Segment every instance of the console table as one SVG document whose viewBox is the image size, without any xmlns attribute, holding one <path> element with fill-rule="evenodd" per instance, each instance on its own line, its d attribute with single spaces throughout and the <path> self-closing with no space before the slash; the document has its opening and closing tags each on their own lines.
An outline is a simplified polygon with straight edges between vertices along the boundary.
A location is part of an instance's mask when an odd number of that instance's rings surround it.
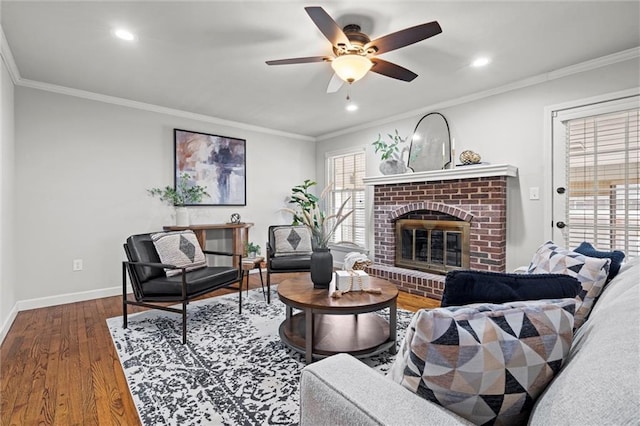
<svg viewBox="0 0 640 426">
<path fill-rule="evenodd" d="M 184 226 L 163 226 L 164 231 L 192 230 L 195 234 L 198 241 L 202 249 L 205 250 L 206 236 L 206 232 L 209 230 L 232 230 L 232 252 L 236 254 L 244 254 L 244 249 L 248 239 L 249 228 L 255 224 L 246 222 L 248 223 L 234 223 L 212 224 L 204 224 Z"/>
</svg>

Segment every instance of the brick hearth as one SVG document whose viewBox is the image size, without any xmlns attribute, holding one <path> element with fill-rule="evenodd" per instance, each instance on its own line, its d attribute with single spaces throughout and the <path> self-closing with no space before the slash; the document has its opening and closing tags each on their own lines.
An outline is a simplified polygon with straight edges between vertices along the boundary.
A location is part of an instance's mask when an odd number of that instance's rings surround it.
<svg viewBox="0 0 640 426">
<path fill-rule="evenodd" d="M 364 179 L 366 183 L 374 185 L 374 262 L 367 273 L 393 281 L 402 291 L 432 298 L 441 299 L 444 288 L 444 276 L 401 268 L 394 266 L 395 252 L 395 222 L 399 219 L 452 220 L 467 221 L 470 225 L 470 269 L 503 272 L 506 267 L 506 234 L 507 176 L 516 176 L 517 170 L 510 166 L 493 166 L 486 172 L 487 166 L 470 166 L 463 171 L 470 176 L 457 178 L 456 169 L 394 176 L 390 178 L 380 177 Z M 468 172 L 474 168 L 478 176 Z M 399 182 L 404 175 L 407 182 Z M 420 181 L 421 175 L 427 179 Z"/>
</svg>

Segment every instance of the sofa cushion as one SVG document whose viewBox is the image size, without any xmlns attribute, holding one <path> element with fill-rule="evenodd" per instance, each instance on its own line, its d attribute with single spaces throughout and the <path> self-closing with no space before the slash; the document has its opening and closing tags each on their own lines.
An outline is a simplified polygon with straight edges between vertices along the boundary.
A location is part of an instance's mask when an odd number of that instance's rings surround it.
<svg viewBox="0 0 640 426">
<path fill-rule="evenodd" d="M 412 319 L 398 355 L 388 374 L 390 378 L 423 397 L 475 423 L 525 424 L 536 399 L 560 368 L 572 342 L 575 298 L 509 303 L 504 305 L 482 304 L 417 311 Z"/>
<path fill-rule="evenodd" d="M 310 255 L 312 251 L 311 238 L 310 230 L 305 226 L 282 226 L 280 227 L 275 227 L 273 231 L 275 242 L 275 249 L 274 256 Z"/>
<path fill-rule="evenodd" d="M 578 296 L 579 300 L 575 316 L 575 327 L 579 328 L 584 322 L 588 316 L 607 279 L 611 260 L 588 257 L 561 247 L 549 241 L 538 248 L 528 268 L 528 273 L 534 274 L 549 273 L 560 273 L 572 276 L 580 281 L 582 289 Z"/>
<path fill-rule="evenodd" d="M 228 285 L 229 283 L 238 278 L 238 270 L 230 266 L 214 266 L 210 267 L 203 267 L 186 273 L 186 279 L 187 283 L 186 292 L 188 297 Z M 148 299 L 156 297 L 163 298 L 173 296 L 174 298 L 182 295 L 182 274 L 178 275 L 163 276 L 144 282 L 141 286 L 144 297 Z"/>
<path fill-rule="evenodd" d="M 176 266 L 179 268 L 184 268 L 188 271 L 206 267 L 206 260 L 204 255 L 195 235 L 192 230 L 187 230 L 183 231 L 174 231 L 157 233 L 150 235 L 162 263 Z M 182 273 L 181 269 L 165 269 L 166 276 L 174 276 Z"/>
<path fill-rule="evenodd" d="M 503 303 L 517 301 L 576 297 L 581 289 L 580 282 L 575 278 L 565 274 L 524 274 L 463 270 L 456 270 L 447 272 L 441 307 L 452 306 L 458 306 L 475 303 Z"/>
<path fill-rule="evenodd" d="M 615 277 L 618 273 L 625 256 L 624 252 L 618 250 L 608 251 L 599 251 L 591 243 L 584 241 L 574 251 L 589 257 L 602 258 L 607 258 L 611 259 L 611 262 L 607 281 L 609 281 Z"/>
</svg>

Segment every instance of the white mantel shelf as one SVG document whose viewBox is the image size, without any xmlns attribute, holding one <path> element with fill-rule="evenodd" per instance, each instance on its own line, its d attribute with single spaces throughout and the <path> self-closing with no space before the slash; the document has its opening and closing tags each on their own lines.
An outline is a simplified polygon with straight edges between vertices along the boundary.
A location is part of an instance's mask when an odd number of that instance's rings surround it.
<svg viewBox="0 0 640 426">
<path fill-rule="evenodd" d="M 482 164 L 478 165 L 459 166 L 452 169 L 428 171 L 402 174 L 365 177 L 363 181 L 365 185 L 379 185 L 403 183 L 422 182 L 446 180 L 463 179 L 502 176 L 513 177 L 517 177 L 518 169 L 514 166 L 506 164 L 499 164 L 495 165 L 491 164 Z"/>
</svg>

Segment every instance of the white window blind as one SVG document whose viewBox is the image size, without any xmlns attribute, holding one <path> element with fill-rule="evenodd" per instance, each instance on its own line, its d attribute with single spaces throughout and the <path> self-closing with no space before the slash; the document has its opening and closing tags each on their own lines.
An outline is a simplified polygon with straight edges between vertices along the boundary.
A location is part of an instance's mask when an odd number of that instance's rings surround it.
<svg viewBox="0 0 640 426">
<path fill-rule="evenodd" d="M 335 214 L 344 201 L 350 197 L 344 211 L 355 210 L 338 228 L 332 238 L 331 242 L 336 243 L 346 241 L 365 247 L 365 188 L 363 181 L 365 174 L 365 155 L 364 151 L 355 152 L 327 157 L 330 183 L 333 183 L 333 189 L 329 195 L 330 211 Z"/>
<path fill-rule="evenodd" d="M 636 108 L 623 111 L 573 119 L 566 121 L 568 194 L 567 215 L 569 223 L 566 238 L 572 248 L 584 241 L 588 241 L 601 250 L 623 250 L 628 256 L 638 256 L 640 251 L 640 148 L 639 133 L 640 110 Z"/>
</svg>

